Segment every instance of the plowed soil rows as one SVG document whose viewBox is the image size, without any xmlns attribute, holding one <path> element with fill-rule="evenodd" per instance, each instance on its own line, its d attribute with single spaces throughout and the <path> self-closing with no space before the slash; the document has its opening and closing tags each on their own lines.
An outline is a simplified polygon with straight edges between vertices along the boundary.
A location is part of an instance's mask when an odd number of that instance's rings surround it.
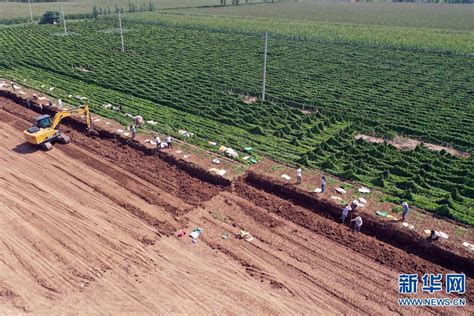
<svg viewBox="0 0 474 316">
<path fill-rule="evenodd" d="M 0 310 L 4 313 L 32 312 L 37 314 L 80 313 L 163 313 L 268 314 L 296 314 L 361 313 L 380 314 L 456 312 L 473 313 L 473 308 L 403 308 L 397 305 L 398 294 L 397 277 L 399 272 L 447 272 L 447 270 L 368 236 L 353 233 L 347 228 L 287 201 L 238 181 L 230 187 L 219 186 L 203 181 L 155 156 L 147 155 L 111 139 L 92 138 L 64 124 L 63 129 L 72 137 L 72 143 L 67 145 L 56 144 L 51 152 L 43 152 L 23 143 L 22 130 L 30 125 L 28 121 L 37 114 L 6 99 L 0 99 Z M 183 228 L 188 232 L 197 226 L 203 227 L 204 233 L 197 244 L 192 244 L 189 237 L 175 238 L 172 233 Z M 242 228 L 249 230 L 256 239 L 249 242 L 233 237 Z M 230 232 L 230 238 L 222 239 L 223 232 Z M 473 281 L 469 279 L 468 290 L 472 289 Z M 472 291 L 465 296 L 472 302 Z"/>
</svg>

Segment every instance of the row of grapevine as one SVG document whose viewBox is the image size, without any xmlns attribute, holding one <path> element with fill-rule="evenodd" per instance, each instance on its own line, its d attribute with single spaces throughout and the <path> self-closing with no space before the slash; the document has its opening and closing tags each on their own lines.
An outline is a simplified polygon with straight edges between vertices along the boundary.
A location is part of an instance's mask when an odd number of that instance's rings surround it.
<svg viewBox="0 0 474 316">
<path fill-rule="evenodd" d="M 465 222 L 474 223 L 472 217 L 474 194 L 474 161 L 455 157 L 444 151 L 434 152 L 421 144 L 411 151 L 402 151 L 387 143 L 380 144 L 368 143 L 360 139 L 354 140 L 356 126 L 352 125 L 336 136 L 322 143 L 306 153 L 301 157 L 300 161 L 308 166 L 321 168 L 344 178 L 365 183 L 370 186 L 378 187 L 385 191 L 402 199 L 408 200 L 422 208 Z"/>
<path fill-rule="evenodd" d="M 57 36 L 58 26 L 26 26 L 0 29 L 0 71 L 2 75 L 20 81 L 26 80 L 26 84 L 62 98 L 70 94 L 87 95 L 96 113 L 117 119 L 125 124 L 128 120 L 123 114 L 102 108 L 101 104 L 121 105 L 124 112 L 142 115 L 145 119 L 160 122 L 154 128 L 158 131 L 174 134 L 179 129 L 190 130 L 197 135 L 195 142 L 205 146 L 210 139 L 236 148 L 251 146 L 260 154 L 285 162 L 321 168 L 339 176 L 381 188 L 396 196 L 407 198 L 422 207 L 472 224 L 473 185 L 472 181 L 473 159 L 462 159 L 432 152 L 422 146 L 411 152 L 402 152 L 388 145 L 377 145 L 353 140 L 356 132 L 368 132 L 386 136 L 403 134 L 472 151 L 474 139 L 473 85 L 465 84 L 474 78 L 473 60 L 460 54 L 445 59 L 434 53 L 403 52 L 393 49 L 359 46 L 356 51 L 351 45 L 283 39 L 270 40 L 268 63 L 268 93 L 272 101 L 245 104 L 240 96 L 226 91 L 229 86 L 258 94 L 261 82 L 262 41 L 260 37 L 180 28 L 163 27 L 140 23 L 126 24 L 126 53 L 120 53 L 120 38 L 112 30 L 115 26 L 112 21 L 88 21 L 69 25 L 70 31 L 77 35 Z M 304 104 L 309 114 L 289 105 Z M 57 88 L 52 92 L 47 91 L 50 86 Z"/>
</svg>

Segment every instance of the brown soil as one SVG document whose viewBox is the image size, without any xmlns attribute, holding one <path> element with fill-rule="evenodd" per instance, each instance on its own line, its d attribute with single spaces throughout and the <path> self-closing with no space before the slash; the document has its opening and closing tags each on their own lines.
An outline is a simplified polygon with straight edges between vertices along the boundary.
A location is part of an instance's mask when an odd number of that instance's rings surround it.
<svg viewBox="0 0 474 316">
<path fill-rule="evenodd" d="M 327 184 L 325 193 L 313 193 L 314 189 L 320 187 L 321 178 L 323 174 L 320 170 L 303 170 L 303 177 L 301 185 L 295 185 L 295 169 L 268 160 L 264 160 L 251 167 L 248 171 L 258 174 L 263 178 L 270 177 L 272 183 L 280 183 L 285 186 L 291 191 L 301 192 L 312 198 L 310 205 L 316 205 L 320 200 L 330 205 L 324 209 L 324 214 L 329 214 L 328 209 L 335 209 L 336 216 L 340 216 L 343 207 L 355 199 L 362 197 L 368 201 L 367 205 L 363 208 L 358 208 L 358 213 L 364 218 L 370 218 L 377 222 L 377 226 L 383 227 L 394 226 L 394 228 L 399 228 L 402 232 L 413 234 L 415 238 L 424 239 L 427 235 L 424 230 L 429 229 L 433 229 L 447 233 L 450 239 L 440 239 L 435 245 L 441 248 L 445 251 L 468 258 L 470 261 L 474 262 L 474 252 L 469 250 L 463 246 L 463 242 L 474 242 L 474 230 L 467 225 L 458 223 L 417 208 L 412 206 L 410 213 L 407 219 L 407 223 L 415 226 L 410 230 L 402 225 L 401 214 L 392 211 L 394 204 L 384 201 L 384 194 L 373 189 L 369 194 L 362 194 L 358 192 L 359 184 L 349 181 L 345 181 L 326 174 Z M 375 212 L 382 209 L 399 220 L 393 220 L 379 216 L 375 216 Z M 346 185 L 347 194 L 338 194 L 335 189 L 343 185 Z M 280 177 L 283 174 L 291 175 L 292 179 L 287 181 Z M 334 196 L 339 197 L 343 201 L 337 201 L 331 198 Z"/>
<path fill-rule="evenodd" d="M 409 138 L 397 136 L 392 140 L 385 140 L 382 138 L 375 137 L 363 134 L 358 134 L 354 137 L 357 139 L 362 139 L 369 142 L 376 143 L 384 143 L 385 141 L 389 144 L 401 150 L 412 150 L 422 143 L 417 140 Z M 471 154 L 464 152 L 447 147 L 428 143 L 424 143 L 424 146 L 434 151 L 440 151 L 444 150 L 455 156 L 462 158 L 469 158 Z"/>
<path fill-rule="evenodd" d="M 251 96 L 240 96 L 243 98 L 243 102 L 247 104 L 252 104 L 256 102 L 257 101 L 257 97 Z"/>
<path fill-rule="evenodd" d="M 85 136 L 76 120 L 65 121 L 62 129 L 71 136 L 72 143 L 67 145 L 56 144 L 51 152 L 43 152 L 23 142 L 21 132 L 36 113 L 0 97 L 0 223 L 3 227 L 0 231 L 0 309 L 7 313 L 29 312 L 54 314 L 73 313 L 87 314 L 108 313 L 149 313 L 292 314 L 362 313 L 367 314 L 436 313 L 474 313 L 474 308 L 402 308 L 397 303 L 398 294 L 397 279 L 398 273 L 448 272 L 446 268 L 367 235 L 354 233 L 325 216 L 323 210 L 317 212 L 249 185 L 242 178 L 229 186 L 205 175 L 203 170 L 191 165 L 186 167 L 165 155 L 152 155 L 137 144 L 127 142 L 101 131 L 99 137 Z M 165 237 L 179 229 L 192 230 L 196 226 L 203 227 L 204 233 L 195 246 L 188 237 Z M 233 237 L 242 227 L 256 238 L 250 242 Z M 473 278 L 468 278 L 466 298 L 472 303 Z M 223 232 L 230 232 L 230 239 L 222 239 Z"/>
<path fill-rule="evenodd" d="M 322 216 L 327 217 L 332 224 L 322 222 L 316 231 L 330 238 L 336 236 L 336 241 L 341 242 L 339 238 L 344 236 L 337 233 L 337 229 L 344 229 L 344 225 L 340 225 L 336 222 L 340 216 L 340 208 L 336 207 L 324 200 L 316 199 L 304 192 L 278 183 L 269 178 L 251 172 L 244 178 L 246 182 L 255 188 L 247 188 L 244 193 L 247 199 L 264 203 L 260 206 L 273 211 L 309 229 L 315 223 L 307 218 L 307 212 L 318 213 Z M 388 226 L 380 226 L 377 220 L 372 217 L 365 215 L 363 232 L 385 242 L 389 245 L 394 245 L 399 248 L 450 269 L 461 271 L 472 277 L 474 276 L 474 265 L 470 257 L 459 256 L 439 248 L 437 244 L 433 244 L 427 241 L 418 239 L 415 234 L 403 230 L 394 225 Z M 375 249 L 371 253 L 378 262 L 384 263 L 400 265 L 400 261 L 396 263 L 392 260 L 383 260 L 386 255 L 383 248 Z M 415 261 L 407 264 L 422 274 L 422 269 L 418 270 Z M 264 195 L 257 197 L 263 191 L 270 193 L 271 199 Z M 238 192 L 243 187 L 236 183 L 235 187 Z M 279 201 L 275 206 L 267 203 L 272 202 Z M 281 200 L 275 199 L 275 195 L 281 198 Z M 352 218 L 359 214 L 350 214 Z"/>
</svg>

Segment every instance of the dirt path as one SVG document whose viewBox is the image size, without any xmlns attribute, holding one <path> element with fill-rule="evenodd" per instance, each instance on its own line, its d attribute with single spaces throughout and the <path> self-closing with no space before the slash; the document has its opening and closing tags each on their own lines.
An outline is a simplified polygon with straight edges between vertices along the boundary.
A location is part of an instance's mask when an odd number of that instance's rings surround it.
<svg viewBox="0 0 474 316">
<path fill-rule="evenodd" d="M 362 139 L 369 142 L 376 143 L 382 143 L 386 142 L 391 145 L 401 150 L 412 150 L 414 149 L 423 142 L 417 140 L 405 137 L 397 136 L 392 140 L 385 140 L 382 138 L 372 136 L 363 134 L 357 134 L 354 139 Z M 431 150 L 436 151 L 440 151 L 444 150 L 449 153 L 455 156 L 462 158 L 469 158 L 470 156 L 469 152 L 464 152 L 448 147 L 433 144 L 429 143 L 424 143 L 424 145 Z"/>
<path fill-rule="evenodd" d="M 180 226 L 173 218 L 174 211 L 148 202 L 122 186 L 123 176 L 135 177 L 122 169 L 119 178 L 113 178 L 65 154 L 61 149 L 48 152 L 18 153 L 13 150 L 21 140 L 21 133 L 4 122 L 0 122 L 0 225 L 0 275 L 1 285 L 0 309 L 8 312 L 30 311 L 36 313 L 61 313 L 72 311 L 83 313 L 146 312 L 179 313 L 206 312 L 217 310 L 227 313 L 234 312 L 237 304 L 242 312 L 258 311 L 265 314 L 287 309 L 293 305 L 291 298 L 276 301 L 264 287 L 250 277 L 241 278 L 238 271 L 243 269 L 223 254 L 218 254 L 203 244 L 196 247 L 190 243 L 168 237 L 160 237 L 169 225 Z M 164 193 L 161 200 L 177 208 L 185 208 L 189 204 L 179 199 L 169 200 Z M 148 218 L 160 220 L 162 225 L 150 225 Z M 126 208 L 130 204 L 138 209 L 137 214 Z M 76 145 L 71 144 L 67 146 L 80 152 Z M 157 196 L 161 193 L 159 187 L 154 187 Z M 109 168 L 117 168 L 108 162 Z M 90 155 L 97 160 L 103 159 Z"/>
<path fill-rule="evenodd" d="M 27 121 L 1 110 L 2 105 L 14 107 L 20 115 L 35 116 L 30 112 L 0 98 L 0 311 L 7 313 L 30 312 L 37 314 L 80 313 L 151 313 L 280 314 L 362 314 L 437 313 L 437 309 L 404 309 L 398 306 L 397 269 L 445 271 L 418 258 L 409 258 L 400 250 L 365 236 L 358 236 L 324 218 L 240 182 L 231 189 L 203 182 L 155 157 L 147 156 L 111 140 L 92 139 L 74 130 L 69 130 L 74 142 L 66 146 L 58 145 L 50 152 L 38 151 L 23 142 L 21 130 L 29 125 Z M 177 229 L 184 228 L 188 231 L 197 226 L 204 228 L 204 235 L 197 244 L 192 244 L 189 237 L 177 238 L 171 236 Z M 252 243 L 232 237 L 241 226 L 256 236 Z M 392 252 L 394 263 L 380 264 L 368 253 L 385 255 Z M 470 307 L 462 309 L 442 309 L 445 312 L 461 311 L 468 314 L 474 310 Z M 230 232 L 230 239 L 222 239 L 223 232 Z M 399 266 L 395 257 L 404 262 Z"/>
</svg>

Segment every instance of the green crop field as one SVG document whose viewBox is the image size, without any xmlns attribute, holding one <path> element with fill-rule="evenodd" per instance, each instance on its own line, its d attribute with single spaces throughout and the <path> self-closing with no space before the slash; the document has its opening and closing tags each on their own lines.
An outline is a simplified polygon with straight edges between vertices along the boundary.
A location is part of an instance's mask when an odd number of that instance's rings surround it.
<svg viewBox="0 0 474 316">
<path fill-rule="evenodd" d="M 232 33 L 261 34 L 268 30 L 271 34 L 300 39 L 353 43 L 361 43 L 374 46 L 388 46 L 392 48 L 407 48 L 468 54 L 474 54 L 474 30 L 461 31 L 457 30 L 379 26 L 365 25 L 323 23 L 311 21 L 285 20 L 278 19 L 250 18 L 193 14 L 188 14 L 188 9 L 178 12 L 161 11 L 133 14 L 127 17 L 130 21 L 148 22 L 150 23 L 207 30 L 224 31 Z M 249 8 L 258 8 L 260 5 L 250 5 Z"/>
<path fill-rule="evenodd" d="M 430 28 L 446 30 L 474 31 L 474 6 L 470 5 L 437 4 L 415 3 L 358 3 L 327 1 L 304 1 L 280 3 L 276 5 L 268 4 L 232 7 L 194 8 L 186 9 L 180 11 L 190 13 L 251 18 L 262 18 L 292 21 L 298 20 L 344 24 L 368 25 L 402 27 Z"/>
<path fill-rule="evenodd" d="M 65 100 L 68 95 L 86 95 L 96 113 L 117 119 L 125 124 L 129 122 L 125 114 L 102 108 L 102 104 L 122 105 L 123 112 L 159 122 L 153 129 L 176 136 L 180 128 L 197 134 L 192 142 L 205 147 L 209 139 L 235 148 L 253 146 L 258 154 L 296 165 L 322 169 L 336 175 L 375 187 L 430 211 L 474 225 L 474 160 L 458 158 L 444 152 L 434 152 L 421 145 L 412 151 L 401 151 L 388 144 L 373 144 L 353 139 L 360 132 L 388 137 L 400 134 L 435 143 L 448 145 L 472 153 L 474 142 L 474 58 L 468 53 L 470 44 L 460 44 L 459 49 L 442 49 L 384 42 L 379 44 L 364 40 L 323 37 L 297 36 L 278 29 L 270 35 L 269 43 L 267 88 L 269 101 L 246 104 L 236 92 L 258 95 L 262 79 L 263 39 L 259 28 L 219 27 L 214 18 L 198 17 L 190 22 L 186 16 L 172 14 L 142 15 L 125 17 L 125 53 L 121 53 L 116 21 L 110 17 L 101 20 L 69 23 L 69 36 L 63 36 L 61 26 L 43 26 L 29 25 L 0 28 L 0 77 L 6 77 Z"/>
</svg>

